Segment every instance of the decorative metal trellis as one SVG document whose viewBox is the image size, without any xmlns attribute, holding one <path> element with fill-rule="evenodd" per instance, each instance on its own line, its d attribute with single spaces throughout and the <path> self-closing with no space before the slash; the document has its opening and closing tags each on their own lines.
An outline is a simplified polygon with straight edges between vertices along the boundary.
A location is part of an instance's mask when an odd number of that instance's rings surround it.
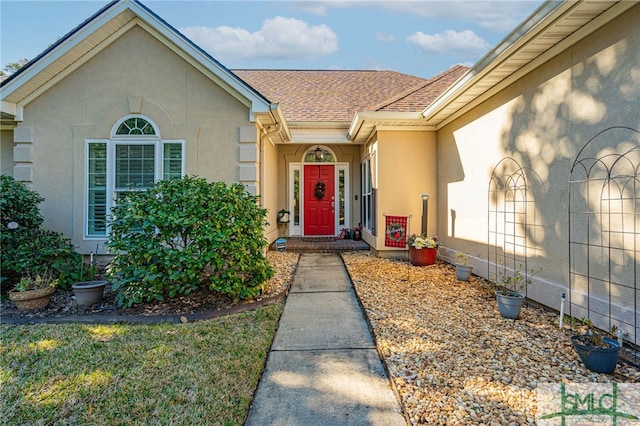
<svg viewBox="0 0 640 426">
<path fill-rule="evenodd" d="M 586 143 L 577 155 L 571 170 L 569 184 L 569 315 L 576 318 L 589 318 L 599 329 L 610 330 L 615 325 L 620 330 L 621 336 L 636 349 L 640 343 L 640 293 L 638 289 L 640 268 L 640 132 L 635 129 L 623 127 L 612 127 L 599 133 Z M 640 358 L 638 351 L 627 348 L 623 353 L 633 364 L 638 365 Z"/>
<path fill-rule="evenodd" d="M 512 275 L 516 271 L 520 271 L 526 281 L 529 277 L 528 258 L 536 248 L 529 246 L 529 236 L 534 235 L 538 227 L 535 206 L 534 188 L 544 191 L 544 186 L 540 178 L 533 170 L 524 168 L 514 159 L 510 157 L 505 157 L 494 167 L 489 184 L 488 197 L 488 276 L 490 280 L 498 281 L 500 277 Z M 527 180 L 527 175 L 531 177 L 529 184 Z"/>
</svg>

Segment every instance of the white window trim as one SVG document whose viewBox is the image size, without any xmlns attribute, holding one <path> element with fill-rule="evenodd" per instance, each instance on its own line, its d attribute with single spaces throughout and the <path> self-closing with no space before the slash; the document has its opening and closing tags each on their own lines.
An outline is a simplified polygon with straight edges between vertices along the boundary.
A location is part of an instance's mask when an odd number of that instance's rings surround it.
<svg viewBox="0 0 640 426">
<path fill-rule="evenodd" d="M 374 210 L 372 205 L 374 188 L 377 188 L 376 176 L 377 164 L 376 165 L 377 157 L 375 151 L 370 153 L 362 159 L 361 166 L 361 199 L 362 215 L 361 219 L 363 228 L 371 232 L 374 232 L 372 225 L 376 223 L 375 217 L 373 217 Z M 371 178 L 369 183 L 368 175 Z M 365 198 L 367 201 L 365 204 Z"/>
<path fill-rule="evenodd" d="M 290 220 L 288 230 L 288 236 L 298 236 L 302 235 L 302 229 L 304 212 L 303 183 L 303 163 L 289 163 L 289 205 L 288 209 L 290 213 Z M 295 170 L 299 171 L 300 181 L 299 190 L 300 188 L 300 221 L 299 225 L 295 225 L 294 193 L 295 189 L 294 174 Z"/>
<path fill-rule="evenodd" d="M 304 166 L 316 164 L 325 165 L 334 165 L 334 191 L 336 204 L 334 210 L 334 225 L 335 235 L 339 235 L 341 227 L 350 227 L 350 211 L 351 207 L 350 192 L 350 176 L 349 172 L 350 164 L 346 162 L 324 162 L 320 163 L 306 162 L 289 163 L 289 192 L 288 209 L 290 212 L 290 223 L 288 229 L 288 236 L 303 236 L 304 222 Z M 294 171 L 299 170 L 300 176 L 300 225 L 294 225 Z M 341 170 L 345 171 L 345 224 L 340 226 L 339 219 L 339 171 Z"/>
<path fill-rule="evenodd" d="M 84 185 L 83 208 L 83 239 L 104 241 L 108 239 L 109 230 L 107 226 L 107 235 L 99 235 L 89 234 L 88 220 L 89 218 L 88 203 L 89 191 L 89 175 L 88 171 L 89 167 L 89 144 L 100 143 L 107 145 L 107 153 L 106 163 L 107 171 L 106 196 L 107 203 L 106 210 L 108 218 L 112 207 L 113 207 L 115 194 L 115 147 L 120 144 L 129 145 L 154 145 L 154 183 L 163 179 L 164 173 L 163 149 L 165 144 L 180 144 L 182 153 L 181 176 L 185 176 L 186 172 L 186 141 L 179 139 L 161 139 L 157 136 L 148 136 L 142 137 L 121 137 L 110 139 L 86 139 L 84 150 Z M 119 125 L 124 119 L 118 122 Z"/>
<path fill-rule="evenodd" d="M 120 119 L 116 123 L 112 128 L 111 133 L 111 139 L 124 139 L 128 138 L 137 139 L 153 139 L 160 140 L 160 133 L 159 126 L 153 120 L 148 117 L 144 115 L 138 114 L 129 114 Z M 117 135 L 116 133 L 120 125 L 131 118 L 140 118 L 148 122 L 154 129 L 155 135 Z"/>
<path fill-rule="evenodd" d="M 341 226 L 348 228 L 350 227 L 350 208 L 351 204 L 350 199 L 350 192 L 349 163 L 336 163 L 335 174 L 335 184 L 336 204 L 335 225 L 336 235 L 340 235 Z M 340 207 L 338 198 L 339 192 L 339 171 L 343 170 L 345 174 L 345 189 L 344 200 L 345 222 L 344 226 L 339 224 L 339 211 Z"/>
</svg>

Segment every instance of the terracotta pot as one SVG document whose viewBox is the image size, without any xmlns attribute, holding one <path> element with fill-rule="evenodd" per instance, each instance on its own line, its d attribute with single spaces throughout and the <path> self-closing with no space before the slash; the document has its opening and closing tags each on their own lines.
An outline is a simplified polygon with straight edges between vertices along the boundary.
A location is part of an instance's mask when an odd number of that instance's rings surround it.
<svg viewBox="0 0 640 426">
<path fill-rule="evenodd" d="M 411 263 L 416 266 L 426 266 L 434 264 L 436 259 L 437 252 L 437 248 L 424 248 L 418 249 L 412 246 L 409 246 L 409 255 Z"/>
<path fill-rule="evenodd" d="M 41 309 L 47 306 L 50 300 L 52 294 L 56 291 L 55 287 L 47 287 L 45 288 L 22 291 L 11 290 L 9 293 L 9 299 L 15 303 L 18 310 L 30 310 Z"/>
</svg>

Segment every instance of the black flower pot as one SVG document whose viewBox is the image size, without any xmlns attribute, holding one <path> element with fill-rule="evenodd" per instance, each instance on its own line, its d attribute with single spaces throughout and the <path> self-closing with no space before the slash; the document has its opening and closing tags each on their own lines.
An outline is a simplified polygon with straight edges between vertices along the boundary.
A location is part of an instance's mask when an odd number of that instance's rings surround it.
<svg viewBox="0 0 640 426">
<path fill-rule="evenodd" d="M 571 339 L 574 348 L 587 369 L 594 372 L 609 374 L 613 373 L 616 367 L 620 348 L 619 342 L 613 339 L 607 338 L 602 338 L 609 347 L 603 347 L 585 344 L 578 335 L 574 335 Z"/>
</svg>

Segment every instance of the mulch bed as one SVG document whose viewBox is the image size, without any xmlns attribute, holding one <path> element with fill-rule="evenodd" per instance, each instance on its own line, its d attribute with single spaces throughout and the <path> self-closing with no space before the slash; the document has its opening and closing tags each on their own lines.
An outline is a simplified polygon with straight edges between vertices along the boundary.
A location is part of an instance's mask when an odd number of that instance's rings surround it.
<svg viewBox="0 0 640 426">
<path fill-rule="evenodd" d="M 267 257 L 276 271 L 275 276 L 265 284 L 263 294 L 255 299 L 235 302 L 229 297 L 222 294 L 213 292 L 203 287 L 186 296 L 139 304 L 129 308 L 122 308 L 116 304 L 116 293 L 112 290 L 111 285 L 107 283 L 102 301 L 93 306 L 82 306 L 77 304 L 72 290 L 57 289 L 47 307 L 37 310 L 19 311 L 13 302 L 4 297 L 1 302 L 1 324 L 12 324 L 46 322 L 135 322 L 140 323 L 163 322 L 186 322 L 212 318 L 253 309 L 267 304 L 284 300 L 291 284 L 298 259 L 298 254 L 269 252 Z M 99 276 L 95 279 L 103 279 Z"/>
<path fill-rule="evenodd" d="M 163 322 L 187 322 L 196 320 L 207 319 L 244 311 L 278 301 L 283 300 L 286 294 L 286 289 L 277 294 L 262 298 L 248 301 L 236 302 L 226 296 L 214 293 L 205 289 L 200 289 L 187 296 L 161 301 L 144 303 L 128 308 L 119 307 L 115 302 L 115 294 L 112 290 L 110 285 L 106 285 L 103 300 L 98 304 L 90 306 L 81 306 L 76 303 L 73 292 L 59 289 L 54 293 L 48 306 L 43 309 L 35 310 L 19 311 L 11 301 L 7 300 L 2 302 L 2 324 L 8 324 L 44 322 L 133 322 L 140 323 Z"/>
</svg>

